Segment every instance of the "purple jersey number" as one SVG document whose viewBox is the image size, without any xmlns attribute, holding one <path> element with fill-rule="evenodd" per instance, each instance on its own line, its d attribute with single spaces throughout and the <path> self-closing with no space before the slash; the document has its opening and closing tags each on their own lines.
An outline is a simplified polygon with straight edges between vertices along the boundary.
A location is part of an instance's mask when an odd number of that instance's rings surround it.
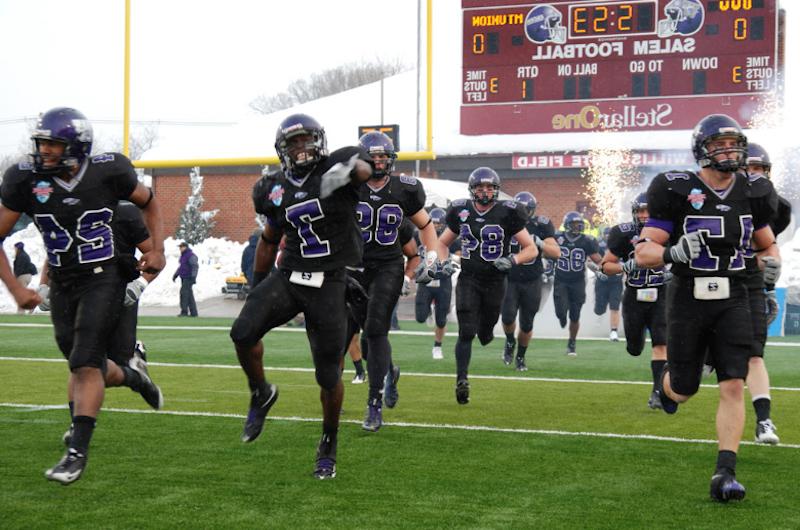
<svg viewBox="0 0 800 530">
<path fill-rule="evenodd" d="M 370 204 L 363 202 L 359 202 L 356 208 L 357 222 L 362 231 L 362 237 L 365 244 L 374 240 L 379 244 L 387 246 L 395 243 L 398 237 L 399 228 L 403 219 L 403 212 L 399 205 L 391 204 L 386 204 L 382 205 L 378 208 L 376 213 Z"/>
<path fill-rule="evenodd" d="M 321 240 L 315 232 L 313 228 L 313 222 L 325 218 L 319 199 L 314 199 L 293 205 L 285 210 L 285 217 L 290 224 L 294 226 L 303 242 L 300 247 L 302 257 L 315 258 L 326 256 L 330 254 L 330 243 L 326 240 Z"/>
<path fill-rule="evenodd" d="M 583 248 L 577 248 L 569 249 L 565 247 L 560 247 L 561 255 L 556 264 L 556 268 L 565 272 L 579 272 L 585 269 L 586 255 Z"/>
<path fill-rule="evenodd" d="M 113 211 L 107 207 L 99 210 L 90 210 L 83 213 L 79 219 L 75 235 L 79 241 L 84 242 L 77 246 L 79 263 L 88 263 L 104 261 L 114 256 L 113 233 L 110 224 L 113 217 Z M 42 235 L 48 255 L 48 261 L 51 266 L 57 267 L 61 266 L 61 254 L 68 252 L 75 240 L 67 229 L 61 226 L 52 214 L 36 214 L 35 221 Z"/>
<path fill-rule="evenodd" d="M 482 227 L 480 231 L 480 239 L 476 238 L 473 234 L 469 225 L 465 223 L 461 224 L 460 235 L 462 246 L 462 258 L 467 259 L 471 259 L 471 253 L 480 247 L 479 254 L 484 261 L 491 262 L 502 256 L 504 244 L 504 237 L 505 233 L 502 227 L 498 225 L 487 225 Z"/>
<path fill-rule="evenodd" d="M 724 218 L 720 216 L 687 216 L 684 221 L 684 233 L 701 232 L 705 240 L 724 237 Z M 741 270 L 744 266 L 744 259 L 746 251 L 749 247 L 754 228 L 751 215 L 744 215 L 739 217 L 741 232 L 741 237 L 729 264 L 727 270 Z M 711 253 L 708 245 L 703 245 L 699 256 L 688 263 L 691 269 L 706 271 L 719 271 L 719 257 Z"/>
</svg>

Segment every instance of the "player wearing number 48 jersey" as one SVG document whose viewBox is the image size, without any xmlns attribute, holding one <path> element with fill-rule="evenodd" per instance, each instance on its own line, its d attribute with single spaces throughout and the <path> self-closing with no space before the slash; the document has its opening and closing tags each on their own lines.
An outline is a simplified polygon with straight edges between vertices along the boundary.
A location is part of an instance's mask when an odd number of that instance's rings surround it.
<svg viewBox="0 0 800 530">
<path fill-rule="evenodd" d="M 0 213 L 0 238 L 5 237 L 23 212 L 31 216 L 42 234 L 48 257 L 51 314 L 57 345 L 69 362 L 70 383 L 74 399 L 74 431 L 67 452 L 59 463 L 45 473 L 48 479 L 69 484 L 80 478 L 85 468 L 90 441 L 104 395 L 104 371 L 120 369 L 106 358 L 112 333 L 122 307 L 126 282 L 139 275 L 136 266 L 124 267 L 114 243 L 113 225 L 120 200 L 128 199 L 143 210 L 144 219 L 153 241 L 153 248 L 139 259 L 138 269 L 155 273 L 165 266 L 159 209 L 151 191 L 140 183 L 129 160 L 121 154 L 112 153 L 90 156 L 93 139 L 91 124 L 81 112 L 70 108 L 55 108 L 41 115 L 32 136 L 34 151 L 30 161 L 11 167 L 3 177 Z M 0 251 L 0 277 L 8 287 L 20 307 L 33 308 L 42 298 L 33 291 L 21 287 L 11 273 L 5 253 Z"/>
<path fill-rule="evenodd" d="M 335 478 L 338 427 L 343 395 L 343 388 L 339 366 L 346 345 L 345 266 L 356 266 L 361 260 L 361 233 L 356 222 L 355 210 L 358 202 L 358 186 L 372 174 L 371 159 L 360 147 L 346 147 L 329 154 L 324 129 L 315 119 L 304 114 L 294 114 L 283 120 L 276 133 L 275 147 L 281 161 L 282 170 L 265 176 L 254 185 L 252 196 L 256 212 L 266 216 L 267 222 L 256 249 L 253 282 L 254 286 L 230 332 L 239 361 L 247 377 L 251 394 L 250 405 L 241 440 L 250 443 L 260 435 L 268 412 L 278 398 L 278 387 L 264 379 L 262 338 L 270 329 L 282 325 L 303 311 L 323 410 L 323 434 L 318 446 L 314 476 L 319 479 Z M 281 238 L 286 235 L 279 268 L 272 271 Z"/>
<path fill-rule="evenodd" d="M 456 306 L 459 329 L 455 352 L 457 368 L 456 399 L 459 404 L 469 403 L 468 369 L 472 351 L 472 342 L 476 335 L 484 347 L 493 340 L 493 329 L 498 320 L 506 288 L 506 275 L 511 268 L 534 260 L 538 255 L 538 250 L 525 226 L 528 220 L 527 206 L 515 201 L 497 201 L 501 180 L 493 169 L 481 166 L 471 173 L 468 182 L 471 199 L 459 199 L 452 202 L 446 213 L 446 228 L 439 239 L 439 251 L 441 256 L 447 256 L 449 247 L 458 236 L 461 240 L 461 271 L 456 288 Z M 519 254 L 510 254 L 511 237 L 516 238 L 520 246 Z"/>
<path fill-rule="evenodd" d="M 757 255 L 759 266 L 780 264 L 780 258 L 774 235 L 769 223 L 777 211 L 778 199 L 770 181 L 764 178 L 751 179 L 739 169 L 745 164 L 747 140 L 737 122 L 726 115 L 709 115 L 700 121 L 693 132 L 692 149 L 700 168 L 699 172 L 671 171 L 657 175 L 648 187 L 647 198 L 650 216 L 635 250 L 636 263 L 650 269 L 671 262 L 674 276 L 667 295 L 668 361 L 656 389 L 666 413 L 676 413 L 679 403 L 685 402 L 698 391 L 702 367 L 707 349 L 716 369 L 720 395 L 716 419 L 719 450 L 716 469 L 711 481 L 710 492 L 712 498 L 722 502 L 744 498 L 745 490 L 735 477 L 736 457 L 744 425 L 744 383 L 753 349 L 753 331 L 748 301 L 745 259 L 751 250 Z"/>
</svg>

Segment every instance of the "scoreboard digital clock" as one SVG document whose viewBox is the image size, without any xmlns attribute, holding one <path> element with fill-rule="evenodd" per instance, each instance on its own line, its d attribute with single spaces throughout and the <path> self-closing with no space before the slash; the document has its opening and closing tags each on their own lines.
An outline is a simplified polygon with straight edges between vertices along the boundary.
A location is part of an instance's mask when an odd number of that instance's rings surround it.
<svg viewBox="0 0 800 530">
<path fill-rule="evenodd" d="M 720 111 L 746 123 L 757 107 L 759 98 L 777 93 L 779 73 L 777 0 L 698 0 L 562 1 L 462 0 L 463 24 L 463 66 L 461 120 L 461 134 L 502 134 L 552 132 L 584 132 L 602 129 L 627 130 L 691 129 L 701 116 Z"/>
</svg>

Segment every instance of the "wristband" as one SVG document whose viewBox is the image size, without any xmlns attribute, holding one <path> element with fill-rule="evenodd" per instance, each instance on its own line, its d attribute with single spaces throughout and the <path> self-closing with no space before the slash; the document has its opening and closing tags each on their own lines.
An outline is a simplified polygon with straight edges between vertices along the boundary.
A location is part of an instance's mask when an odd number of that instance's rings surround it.
<svg viewBox="0 0 800 530">
<path fill-rule="evenodd" d="M 671 255 L 670 250 L 671 247 L 668 246 L 664 248 L 664 251 L 662 255 L 662 259 L 664 263 L 664 264 L 668 264 L 673 263 L 673 260 Z"/>
</svg>

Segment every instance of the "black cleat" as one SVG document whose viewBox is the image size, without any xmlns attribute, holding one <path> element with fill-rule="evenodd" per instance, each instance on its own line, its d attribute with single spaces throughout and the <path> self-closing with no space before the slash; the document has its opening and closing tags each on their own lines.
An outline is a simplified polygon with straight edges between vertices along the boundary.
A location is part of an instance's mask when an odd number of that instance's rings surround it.
<svg viewBox="0 0 800 530">
<path fill-rule="evenodd" d="M 130 368 L 136 372 L 140 377 L 140 383 L 134 387 L 130 388 L 141 395 L 148 405 L 157 410 L 163 407 L 163 396 L 161 390 L 152 380 L 149 375 L 146 361 L 136 349 L 128 364 Z"/>
<path fill-rule="evenodd" d="M 373 432 L 377 432 L 380 428 L 382 424 L 382 410 L 381 401 L 379 398 L 376 398 L 368 400 L 368 405 L 364 420 L 362 424 L 362 428 L 367 431 Z"/>
<path fill-rule="evenodd" d="M 574 357 L 577 356 L 576 349 L 576 340 L 574 339 L 568 339 L 566 354 L 566 355 L 570 357 Z"/>
<path fill-rule="evenodd" d="M 315 469 L 313 475 L 316 479 L 323 480 L 335 478 L 336 474 L 336 444 L 331 442 L 330 438 L 324 433 L 318 447 L 317 452 Z"/>
<path fill-rule="evenodd" d="M 664 378 L 668 370 L 668 365 L 665 363 L 660 375 L 657 380 L 656 387 L 653 392 L 658 398 L 661 405 L 661 409 L 668 414 L 676 414 L 678 407 L 678 403 L 668 397 L 663 389 L 663 384 Z"/>
<path fill-rule="evenodd" d="M 726 503 L 731 500 L 741 500 L 745 497 L 746 491 L 744 486 L 735 480 L 735 475 L 727 472 L 717 472 L 712 477 L 710 487 L 710 495 L 713 500 L 723 503 Z"/>
<path fill-rule="evenodd" d="M 525 360 L 523 357 L 522 357 L 517 356 L 515 360 L 515 366 L 516 370 L 521 372 L 529 370 L 528 369 L 526 365 Z"/>
<path fill-rule="evenodd" d="M 48 469 L 45 473 L 47 479 L 61 483 L 63 485 L 68 485 L 78 480 L 81 476 L 86 466 L 87 461 L 87 457 L 83 454 L 74 449 L 70 448 L 56 465 L 52 468 Z"/>
<path fill-rule="evenodd" d="M 74 429 L 74 424 L 70 424 L 70 425 L 67 431 L 63 434 L 62 439 L 64 444 L 68 449 L 70 446 L 73 435 Z"/>
<path fill-rule="evenodd" d="M 470 390 L 469 383 L 467 379 L 462 379 L 457 381 L 457 384 L 455 390 L 456 399 L 459 404 L 468 404 L 470 399 L 469 398 L 469 394 Z"/>
<path fill-rule="evenodd" d="M 514 357 L 514 353 L 516 346 L 516 340 L 512 340 L 510 341 L 507 339 L 504 344 L 503 361 L 505 365 L 510 365 Z"/>
<path fill-rule="evenodd" d="M 276 385 L 271 384 L 267 387 L 268 395 L 265 397 L 260 396 L 258 391 L 252 392 L 250 406 L 241 439 L 243 442 L 248 443 L 257 439 L 261 433 L 267 414 L 278 398 L 278 389 Z"/>
<path fill-rule="evenodd" d="M 383 400 L 385 405 L 389 408 L 393 408 L 396 406 L 399 396 L 397 385 L 400 375 L 400 370 L 398 366 L 393 366 L 390 373 L 387 374 L 384 383 L 384 396 Z"/>
</svg>

